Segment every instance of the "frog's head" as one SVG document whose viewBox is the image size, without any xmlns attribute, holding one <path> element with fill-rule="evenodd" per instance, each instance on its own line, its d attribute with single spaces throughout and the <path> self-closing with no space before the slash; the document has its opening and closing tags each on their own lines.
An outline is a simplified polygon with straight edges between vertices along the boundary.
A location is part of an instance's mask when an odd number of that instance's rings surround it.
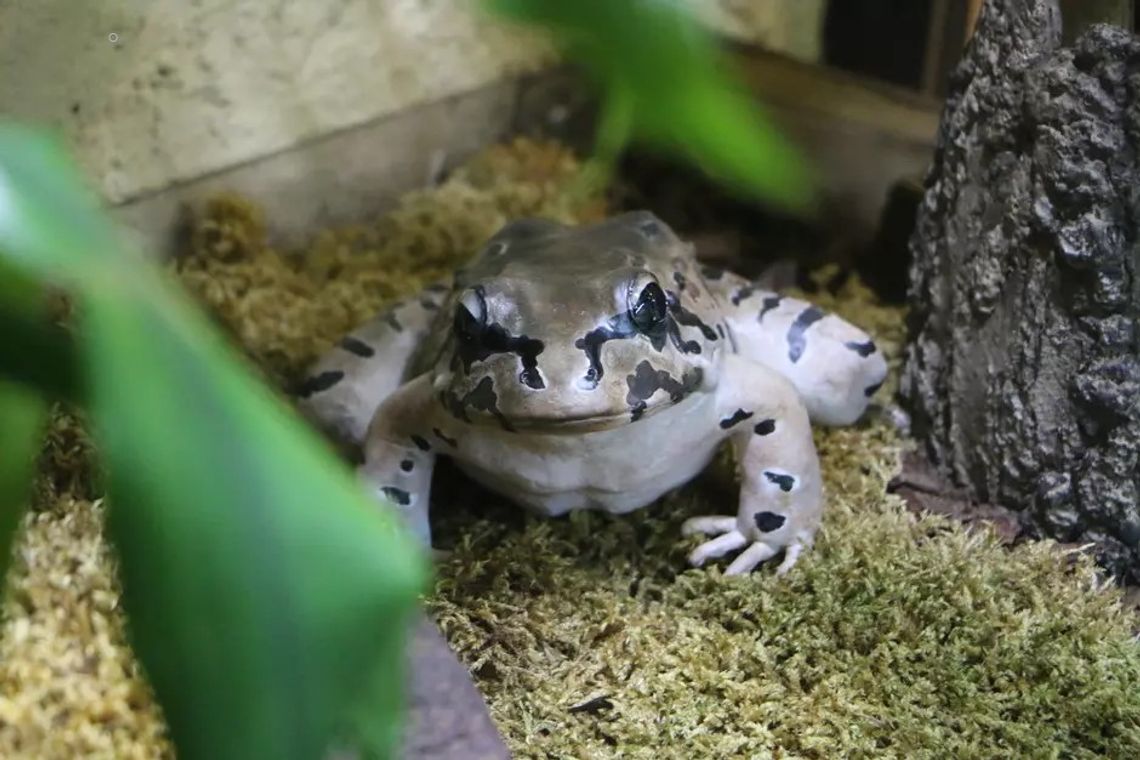
<svg viewBox="0 0 1140 760">
<path fill-rule="evenodd" d="M 590 226 L 573 228 L 542 220 L 513 221 L 490 239 L 475 260 L 457 273 L 455 287 L 439 318 L 450 323 L 450 336 L 434 368 L 433 388 L 449 412 L 474 424 L 491 423 L 509 429 L 590 430 L 630 423 L 681 401 L 708 383 L 711 365 L 719 353 L 717 335 L 694 304 L 686 304 L 683 285 L 693 266 L 692 248 L 649 212 L 633 212 Z"/>
</svg>

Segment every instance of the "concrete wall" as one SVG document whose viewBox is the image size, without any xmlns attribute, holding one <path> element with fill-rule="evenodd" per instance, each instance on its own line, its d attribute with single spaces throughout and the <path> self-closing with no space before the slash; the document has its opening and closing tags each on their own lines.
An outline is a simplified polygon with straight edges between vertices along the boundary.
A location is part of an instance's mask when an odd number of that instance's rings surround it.
<svg viewBox="0 0 1140 760">
<path fill-rule="evenodd" d="M 177 205 L 226 186 L 277 199 L 274 214 L 317 199 L 329 208 L 295 216 L 295 227 L 358 215 L 393 193 L 424 180 L 443 155 L 445 164 L 500 134 L 509 125 L 513 94 L 503 84 L 554 61 L 553 52 L 543 39 L 481 18 L 475 0 L 218 0 L 6 0 L 0 4 L 0 115 L 60 127 L 98 191 L 136 228 L 168 226 Z M 709 25 L 738 39 L 750 39 L 810 61 L 817 57 L 821 0 L 691 0 Z"/>
<path fill-rule="evenodd" d="M 828 2 L 824 0 L 690 0 L 699 18 L 716 31 L 734 39 L 758 44 L 773 52 L 779 52 L 805 62 L 813 63 L 820 61 L 822 48 L 822 26 Z"/>
<path fill-rule="evenodd" d="M 457 0 L 300 0 L 277 2 L 258 0 L 109 0 L 97 3 L 68 0 L 8 0 L 0 8 L 0 112 L 61 126 L 109 202 L 118 203 L 406 109 L 421 103 L 471 90 L 520 70 L 532 69 L 548 57 L 542 43 L 481 22 Z"/>
</svg>

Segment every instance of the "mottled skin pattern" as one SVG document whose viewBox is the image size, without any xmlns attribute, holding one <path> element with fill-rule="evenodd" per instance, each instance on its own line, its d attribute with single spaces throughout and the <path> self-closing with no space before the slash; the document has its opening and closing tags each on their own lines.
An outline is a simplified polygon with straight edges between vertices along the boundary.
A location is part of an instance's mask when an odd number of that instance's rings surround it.
<svg viewBox="0 0 1140 760">
<path fill-rule="evenodd" d="M 300 395 L 305 411 L 338 436 L 363 445 L 360 474 L 370 490 L 396 504 L 420 538 L 430 545 L 428 510 L 432 472 L 437 455 L 449 456 L 476 481 L 543 515 L 557 515 L 580 508 L 622 513 L 645 506 L 700 473 L 726 438 L 735 448 L 742 478 L 737 515 L 693 518 L 683 532 L 715 535 L 691 553 L 692 565 L 738 551 L 725 573 L 743 573 L 786 549 L 779 573 L 787 572 L 813 540 L 823 509 L 822 483 L 809 421 L 835 426 L 855 422 L 886 375 L 886 363 L 865 332 L 806 303 L 754 288 L 739 276 L 698 266 L 692 249 L 651 213 L 634 211 L 591 226 L 574 228 L 535 219 L 507 224 L 456 277 L 452 286 L 434 286 L 357 330 L 317 363 Z"/>
</svg>

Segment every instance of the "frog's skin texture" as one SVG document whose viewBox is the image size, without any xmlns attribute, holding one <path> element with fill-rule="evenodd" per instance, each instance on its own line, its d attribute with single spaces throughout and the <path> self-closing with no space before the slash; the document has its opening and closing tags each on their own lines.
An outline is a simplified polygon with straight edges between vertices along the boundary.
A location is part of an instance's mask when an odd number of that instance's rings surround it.
<svg viewBox="0 0 1140 760">
<path fill-rule="evenodd" d="M 884 358 L 864 331 L 805 302 L 757 289 L 740 277 L 698 265 L 692 248 L 650 212 L 631 212 L 591 226 L 569 227 L 542 220 L 517 220 L 499 231 L 449 285 L 434 285 L 354 331 L 316 364 L 299 394 L 303 410 L 335 435 L 362 445 L 364 460 L 358 472 L 372 492 L 396 504 L 418 536 L 430 546 L 428 511 L 432 472 L 437 455 L 449 456 L 476 481 L 539 513 L 551 516 L 582 508 L 624 513 L 647 505 L 700 473 L 726 438 L 732 442 L 740 464 L 741 490 L 736 516 L 697 517 L 684 523 L 684 534 L 713 534 L 689 556 L 693 565 L 738 551 L 725 573 L 743 573 L 786 549 L 779 573 L 787 572 L 813 540 L 823 509 L 820 467 L 809 424 L 846 425 L 858 419 L 887 374 Z"/>
</svg>

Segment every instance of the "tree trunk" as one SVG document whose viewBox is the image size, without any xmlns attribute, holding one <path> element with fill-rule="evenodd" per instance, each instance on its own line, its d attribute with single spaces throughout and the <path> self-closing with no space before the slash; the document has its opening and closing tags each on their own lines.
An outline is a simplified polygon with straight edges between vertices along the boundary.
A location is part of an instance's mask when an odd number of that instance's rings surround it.
<svg viewBox="0 0 1140 760">
<path fill-rule="evenodd" d="M 1018 509 L 1031 532 L 1069 542 L 1096 542 L 1101 564 L 1122 580 L 1140 582 L 1140 253 L 1137 224 L 1140 219 L 1140 43 L 1128 32 L 1109 26 L 1090 27 L 1069 50 L 1061 47 L 1062 32 L 1057 0 L 987 0 L 971 43 L 952 77 L 934 161 L 912 239 L 909 345 L 899 394 L 931 459 L 977 499 Z"/>
</svg>

